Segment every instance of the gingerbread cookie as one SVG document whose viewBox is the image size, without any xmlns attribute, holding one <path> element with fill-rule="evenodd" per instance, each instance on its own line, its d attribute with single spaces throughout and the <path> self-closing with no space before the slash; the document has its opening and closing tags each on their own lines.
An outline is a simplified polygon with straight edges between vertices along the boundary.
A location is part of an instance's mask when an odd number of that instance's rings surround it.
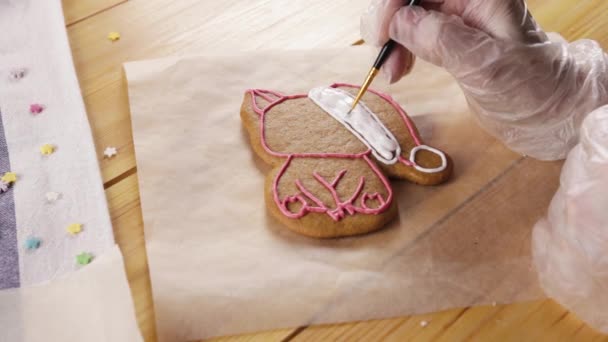
<svg viewBox="0 0 608 342">
<path fill-rule="evenodd" d="M 270 212 L 290 229 L 301 234 L 318 238 L 329 238 L 356 235 L 378 230 L 397 215 L 397 208 L 394 193 L 388 178 L 402 179 L 423 185 L 433 185 L 446 181 L 452 172 L 452 162 L 444 152 L 423 144 L 414 124 L 404 111 L 390 96 L 371 90 L 366 93 L 360 103 L 352 112 L 348 112 L 358 89 L 357 85 L 335 84 L 331 86 L 312 89 L 308 94 L 284 95 L 276 91 L 253 89 L 246 92 L 241 111 L 242 121 L 249 134 L 252 146 L 257 155 L 274 167 L 266 178 L 265 199 Z"/>
</svg>

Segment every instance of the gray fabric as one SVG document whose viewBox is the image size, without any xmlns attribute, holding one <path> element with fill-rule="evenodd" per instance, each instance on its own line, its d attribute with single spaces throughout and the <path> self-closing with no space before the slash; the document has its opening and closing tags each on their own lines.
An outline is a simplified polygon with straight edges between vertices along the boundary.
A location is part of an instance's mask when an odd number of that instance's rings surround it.
<svg viewBox="0 0 608 342">
<path fill-rule="evenodd" d="M 19 268 L 19 261 L 17 237 L 14 200 L 12 186 L 8 191 L 0 194 L 0 289 L 19 287 L 20 283 Z M 10 171 L 10 163 L 7 145 L 2 122 L 2 113 L 0 108 L 0 174 L 4 174 L 4 172 Z"/>
</svg>

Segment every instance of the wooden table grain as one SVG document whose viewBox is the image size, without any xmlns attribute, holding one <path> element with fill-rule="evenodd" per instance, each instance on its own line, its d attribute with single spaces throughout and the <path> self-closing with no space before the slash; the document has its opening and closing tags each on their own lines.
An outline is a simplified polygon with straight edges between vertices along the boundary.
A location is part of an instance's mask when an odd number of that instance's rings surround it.
<svg viewBox="0 0 608 342">
<path fill-rule="evenodd" d="M 139 325 L 146 341 L 156 341 L 154 314 L 146 255 L 126 85 L 122 72 L 122 65 L 125 61 L 195 53 L 214 53 L 236 49 L 245 51 L 264 48 L 299 49 L 348 46 L 359 40 L 358 17 L 369 0 L 258 0 L 252 1 L 222 0 L 63 0 L 67 28 L 76 69 L 94 136 L 116 239 L 123 253 Z M 219 338 L 215 341 L 264 341 L 393 340 L 398 341 L 421 340 L 458 341 L 462 340 L 547 341 L 608 341 L 608 336 L 600 334 L 580 321 L 576 316 L 551 300 L 524 303 L 457 309 L 436 313 L 383 320 L 332 325 L 292 328 L 246 335 Z M 588 38 L 597 40 L 604 48 L 608 47 L 608 0 L 528 0 L 529 5 L 538 22 L 548 31 L 557 31 L 570 40 Z M 119 154 L 111 160 L 104 159 L 102 151 L 107 146 L 118 146 Z M 122 36 L 118 42 L 111 42 L 105 38 L 110 31 L 119 31 Z"/>
</svg>

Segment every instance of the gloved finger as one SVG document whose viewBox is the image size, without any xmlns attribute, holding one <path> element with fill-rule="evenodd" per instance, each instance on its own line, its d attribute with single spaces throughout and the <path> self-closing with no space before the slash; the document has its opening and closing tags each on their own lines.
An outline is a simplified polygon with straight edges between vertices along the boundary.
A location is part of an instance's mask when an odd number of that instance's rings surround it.
<svg viewBox="0 0 608 342">
<path fill-rule="evenodd" d="M 364 41 L 375 46 L 381 46 L 387 42 L 389 38 L 388 32 L 391 20 L 393 16 L 403 5 L 403 0 L 373 0 L 368 8 L 361 17 L 360 25 L 361 35 Z"/>
<path fill-rule="evenodd" d="M 504 40 L 511 40 L 531 44 L 543 42 L 547 40 L 546 36 L 536 23 L 534 19 L 529 12 L 526 4 L 524 0 L 512 0 L 508 1 L 500 0 L 486 0 L 484 6 L 466 6 L 465 10 L 461 13 L 455 12 L 465 19 L 465 23 L 470 26 L 481 30 L 487 33 L 494 38 Z M 441 12 L 448 14 L 454 13 L 455 8 L 447 8 Z"/>
<path fill-rule="evenodd" d="M 360 27 L 361 35 L 364 41 L 375 46 L 381 46 L 387 42 L 389 38 L 389 27 L 394 14 L 408 2 L 404 0 L 373 0 L 368 8 L 361 16 Z M 428 9 L 435 8 L 439 8 L 444 1 L 445 0 L 424 0 L 421 5 Z"/>
<path fill-rule="evenodd" d="M 444 67 L 449 71 L 453 66 L 457 66 L 461 69 L 479 64 L 485 56 L 494 55 L 487 52 L 495 48 L 492 38 L 480 30 L 467 26 L 460 17 L 446 15 L 435 11 L 429 11 L 417 6 L 401 8 L 393 17 L 389 30 L 389 37 L 404 46 L 417 56 L 436 65 Z"/>
<path fill-rule="evenodd" d="M 408 50 L 404 47 L 400 45 L 396 45 L 381 69 L 383 75 L 390 84 L 394 83 L 398 81 L 412 70 L 415 62 L 415 56 Z"/>
</svg>

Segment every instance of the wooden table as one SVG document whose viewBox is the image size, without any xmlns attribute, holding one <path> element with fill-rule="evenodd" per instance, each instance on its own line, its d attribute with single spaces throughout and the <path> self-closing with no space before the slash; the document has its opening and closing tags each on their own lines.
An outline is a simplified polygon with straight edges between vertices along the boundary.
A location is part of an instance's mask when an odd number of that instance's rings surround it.
<svg viewBox="0 0 608 342">
<path fill-rule="evenodd" d="M 116 239 L 123 253 L 139 324 L 146 341 L 155 341 L 154 314 L 146 256 L 126 85 L 120 65 L 125 61 L 194 53 L 214 53 L 231 49 L 248 50 L 260 48 L 303 48 L 347 46 L 359 40 L 358 17 L 369 0 L 259 0 L 253 1 L 221 0 L 63 0 L 67 28 L 77 72 L 96 144 Z M 554 341 L 559 340 L 608 341 L 608 336 L 602 335 L 587 326 L 572 314 L 551 300 L 545 300 L 528 303 L 457 309 L 431 314 L 376 321 L 290 329 L 217 339 L 222 341 L 337 340 L 437 340 L 454 341 L 467 339 L 492 340 Z M 589 38 L 597 40 L 608 49 L 608 0 L 528 0 L 531 10 L 541 25 L 548 31 L 557 31 L 569 39 Z M 103 159 L 102 151 L 107 146 L 119 147 L 119 154 L 111 160 Z M 114 44 L 105 38 L 110 31 L 120 31 L 123 37 Z M 423 328 L 420 321 L 432 322 Z"/>
</svg>

